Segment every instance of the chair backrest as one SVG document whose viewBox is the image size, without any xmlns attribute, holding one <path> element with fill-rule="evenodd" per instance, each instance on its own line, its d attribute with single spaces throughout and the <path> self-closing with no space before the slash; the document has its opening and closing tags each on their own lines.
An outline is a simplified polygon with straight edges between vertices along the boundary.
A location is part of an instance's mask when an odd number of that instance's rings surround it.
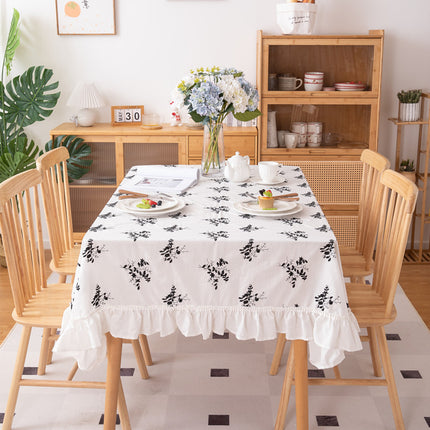
<svg viewBox="0 0 430 430">
<path fill-rule="evenodd" d="M 38 186 L 42 180 L 40 173 L 35 168 L 8 179 L 0 184 L 0 225 L 15 308 L 16 315 L 21 316 L 25 304 L 39 291 L 46 286 L 46 277 L 44 272 L 45 262 L 42 232 Z"/>
<path fill-rule="evenodd" d="M 376 244 L 375 263 L 372 286 L 383 299 L 386 304 L 386 316 L 391 315 L 395 292 L 397 286 L 408 236 L 411 221 L 417 198 L 418 189 L 414 183 L 400 174 L 389 169 L 382 173 L 381 181 L 382 187 L 382 202 L 380 208 L 379 220 Z"/>
<path fill-rule="evenodd" d="M 362 180 L 360 190 L 360 198 L 358 218 L 357 235 L 355 248 L 363 255 L 368 263 L 372 261 L 374 250 L 382 194 L 381 191 L 382 187 L 381 180 L 382 173 L 391 166 L 388 159 L 379 153 L 366 149 L 362 153 L 360 158 L 363 164 L 363 169 Z"/>
<path fill-rule="evenodd" d="M 303 172 L 315 196 L 323 210 L 341 212 L 358 210 L 360 195 L 360 188 L 362 180 L 363 169 L 363 165 L 361 161 L 352 161 L 336 160 L 324 161 L 312 160 L 308 161 L 300 160 L 286 160 L 279 163 L 286 165 L 299 166 Z"/>
<path fill-rule="evenodd" d="M 73 231 L 71 210 L 70 195 L 67 168 L 67 161 L 69 154 L 68 149 L 62 146 L 50 151 L 42 155 L 36 161 L 36 165 L 42 176 L 42 193 L 48 228 L 49 237 L 51 245 L 52 257 L 55 265 L 58 266 L 60 258 L 65 252 L 73 247 Z"/>
</svg>

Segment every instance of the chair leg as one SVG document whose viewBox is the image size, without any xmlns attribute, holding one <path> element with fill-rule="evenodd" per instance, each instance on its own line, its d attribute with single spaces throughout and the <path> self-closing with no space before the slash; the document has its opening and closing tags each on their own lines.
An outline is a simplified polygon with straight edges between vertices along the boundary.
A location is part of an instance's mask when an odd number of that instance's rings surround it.
<svg viewBox="0 0 430 430">
<path fill-rule="evenodd" d="M 142 379 L 148 379 L 149 377 L 145 363 L 144 356 L 143 356 L 141 347 L 138 339 L 133 339 L 135 340 L 131 340 L 135 356 L 141 376 Z"/>
<path fill-rule="evenodd" d="M 49 341 L 48 354 L 47 360 L 47 364 L 52 364 L 53 355 L 53 351 L 52 351 L 55 344 L 55 341 L 58 336 L 57 335 L 57 328 L 52 328 L 50 334 L 51 337 Z"/>
<path fill-rule="evenodd" d="M 287 412 L 290 394 L 293 381 L 294 371 L 294 346 L 292 342 L 291 344 L 290 351 L 288 357 L 283 385 L 277 416 L 275 427 L 275 430 L 283 430 L 285 426 L 286 412 Z"/>
<path fill-rule="evenodd" d="M 59 283 L 66 283 L 67 275 L 65 274 L 59 274 Z"/>
<path fill-rule="evenodd" d="M 146 335 L 140 333 L 139 338 L 139 339 L 145 361 L 146 366 L 151 366 L 153 363 L 151 353 L 149 348 L 148 341 Z"/>
<path fill-rule="evenodd" d="M 369 340 L 369 344 L 371 356 L 372 364 L 373 364 L 374 374 L 375 377 L 381 377 L 382 375 L 380 358 L 378 350 L 378 343 L 377 338 L 376 331 L 374 327 L 367 327 L 367 332 Z"/>
<path fill-rule="evenodd" d="M 382 326 L 375 328 L 379 343 L 382 363 L 384 371 L 388 386 L 388 392 L 390 400 L 394 418 L 396 430 L 405 430 L 399 399 L 394 377 L 392 366 L 384 329 Z"/>
<path fill-rule="evenodd" d="M 20 342 L 15 365 L 10 389 L 6 408 L 3 421 L 2 430 L 11 430 L 12 422 L 16 406 L 19 389 L 20 385 L 19 384 L 21 380 L 28 348 L 29 341 L 31 333 L 31 326 L 23 326 L 23 329 Z"/>
<path fill-rule="evenodd" d="M 275 376 L 278 372 L 279 367 L 284 348 L 286 342 L 286 338 L 285 334 L 281 333 L 278 334 L 278 335 L 276 347 L 271 366 L 269 374 Z"/>
<path fill-rule="evenodd" d="M 40 375 L 45 375 L 46 370 L 46 366 L 48 362 L 50 337 L 51 331 L 51 329 L 49 328 L 44 328 L 43 331 L 42 339 L 39 357 L 39 361 L 38 366 L 37 375 L 42 376 Z"/>
<path fill-rule="evenodd" d="M 121 379 L 119 380 L 118 395 L 118 408 L 120 419 L 121 426 L 122 430 L 131 430 L 131 427 L 129 415 L 127 407 Z"/>
<path fill-rule="evenodd" d="M 75 361 L 73 366 L 67 378 L 68 381 L 72 381 L 78 369 L 78 363 L 79 362 Z"/>
</svg>

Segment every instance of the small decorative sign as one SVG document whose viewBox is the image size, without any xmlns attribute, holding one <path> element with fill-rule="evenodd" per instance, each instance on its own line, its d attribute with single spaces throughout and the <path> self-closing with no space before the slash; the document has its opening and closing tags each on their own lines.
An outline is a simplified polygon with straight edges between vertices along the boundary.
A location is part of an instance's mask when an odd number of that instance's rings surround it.
<svg viewBox="0 0 430 430">
<path fill-rule="evenodd" d="M 138 106 L 111 106 L 111 122 L 112 126 L 132 126 L 136 125 L 141 126 L 142 124 L 142 116 L 144 112 L 144 108 L 143 104 Z"/>
</svg>

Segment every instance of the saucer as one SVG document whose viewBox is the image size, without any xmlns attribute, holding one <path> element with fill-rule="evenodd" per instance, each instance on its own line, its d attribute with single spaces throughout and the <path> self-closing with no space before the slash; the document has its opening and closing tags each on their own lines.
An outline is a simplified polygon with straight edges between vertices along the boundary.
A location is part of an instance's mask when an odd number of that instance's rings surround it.
<svg viewBox="0 0 430 430">
<path fill-rule="evenodd" d="M 285 182 L 285 179 L 281 176 L 277 175 L 272 181 L 268 182 L 263 181 L 261 178 L 257 177 L 254 179 L 254 183 L 262 185 L 277 185 Z"/>
<path fill-rule="evenodd" d="M 303 210 L 303 205 L 296 203 L 295 207 L 291 208 L 291 209 L 280 212 L 276 211 L 264 210 L 255 210 L 255 211 L 244 206 L 242 202 L 237 202 L 233 204 L 233 208 L 238 212 L 242 214 L 246 214 L 251 215 L 268 218 L 284 218 L 284 217 L 299 213 Z"/>
</svg>

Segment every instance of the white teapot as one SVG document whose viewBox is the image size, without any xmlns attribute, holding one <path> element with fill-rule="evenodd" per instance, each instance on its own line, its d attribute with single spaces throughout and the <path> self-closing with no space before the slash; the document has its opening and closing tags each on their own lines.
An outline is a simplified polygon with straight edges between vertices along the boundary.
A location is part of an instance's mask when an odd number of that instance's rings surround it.
<svg viewBox="0 0 430 430">
<path fill-rule="evenodd" d="M 230 181 L 235 182 L 243 182 L 247 180 L 250 176 L 250 170 L 249 166 L 250 164 L 250 160 L 248 155 L 244 156 L 240 156 L 240 153 L 237 151 L 234 156 L 230 157 L 226 162 L 224 173 L 225 177 Z"/>
</svg>

